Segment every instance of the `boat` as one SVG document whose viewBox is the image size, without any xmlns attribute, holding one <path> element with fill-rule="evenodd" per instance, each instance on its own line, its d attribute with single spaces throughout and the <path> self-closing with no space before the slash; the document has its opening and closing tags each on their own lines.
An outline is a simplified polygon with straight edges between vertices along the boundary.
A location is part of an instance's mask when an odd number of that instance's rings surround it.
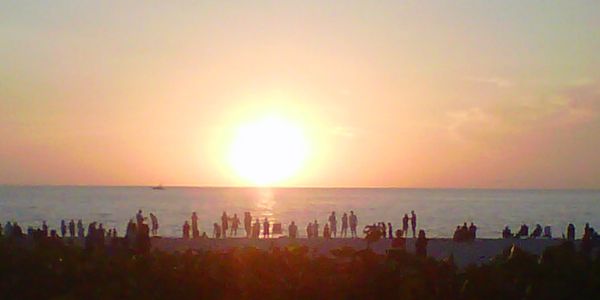
<svg viewBox="0 0 600 300">
<path fill-rule="evenodd" d="M 157 186 L 153 186 L 152 189 L 155 190 L 162 190 L 166 189 L 161 185 L 163 184 L 161 184 Z"/>
</svg>

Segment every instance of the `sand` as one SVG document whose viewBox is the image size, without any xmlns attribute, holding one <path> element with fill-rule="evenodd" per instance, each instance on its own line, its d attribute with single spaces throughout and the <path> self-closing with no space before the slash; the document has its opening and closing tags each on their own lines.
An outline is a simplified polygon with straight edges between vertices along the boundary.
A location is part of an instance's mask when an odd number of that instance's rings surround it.
<svg viewBox="0 0 600 300">
<path fill-rule="evenodd" d="M 286 238 L 260 239 L 259 240 L 242 238 L 185 240 L 180 238 L 152 238 L 152 247 L 166 252 L 183 251 L 190 249 L 199 250 L 225 250 L 240 247 L 250 246 L 266 250 L 273 246 L 280 247 L 295 244 L 307 246 L 318 254 L 323 255 L 330 255 L 330 250 L 346 246 L 356 249 L 365 249 L 367 245 L 363 239 L 340 238 L 327 240 L 322 238 L 314 239 L 299 238 L 294 240 Z M 473 242 L 465 242 L 461 243 L 455 242 L 450 239 L 430 239 L 428 246 L 428 256 L 438 259 L 444 259 L 453 254 L 455 263 L 459 268 L 463 268 L 470 264 L 478 264 L 485 263 L 513 244 L 530 253 L 540 255 L 546 247 L 558 245 L 565 240 L 559 239 L 524 239 L 520 240 L 510 239 L 478 239 Z M 391 245 L 391 241 L 386 239 L 377 242 L 371 245 L 371 250 L 382 255 Z M 414 253 L 414 239 L 407 239 L 407 250 Z"/>
</svg>

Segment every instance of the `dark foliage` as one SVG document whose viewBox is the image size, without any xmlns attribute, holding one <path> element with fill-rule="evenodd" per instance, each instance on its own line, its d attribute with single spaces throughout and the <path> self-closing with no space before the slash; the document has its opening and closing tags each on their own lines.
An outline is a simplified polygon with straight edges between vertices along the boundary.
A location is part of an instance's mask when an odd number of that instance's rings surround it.
<svg viewBox="0 0 600 300">
<path fill-rule="evenodd" d="M 275 248 L 267 252 L 251 248 L 241 248 L 226 252 L 202 251 L 170 254 L 156 251 L 147 253 L 134 252 L 121 245 L 90 250 L 64 244 L 59 240 L 50 240 L 27 244 L 0 239 L 0 299 L 487 299 L 596 299 L 600 292 L 600 262 L 580 253 L 569 243 L 549 249 L 540 257 L 523 252 L 516 248 L 509 249 L 486 265 L 469 267 L 465 270 L 457 270 L 451 259 L 443 261 L 420 257 L 401 251 L 391 251 L 386 255 L 377 255 L 368 249 L 356 251 L 347 247 L 332 251 L 333 258 L 314 257 L 306 247 Z"/>
</svg>

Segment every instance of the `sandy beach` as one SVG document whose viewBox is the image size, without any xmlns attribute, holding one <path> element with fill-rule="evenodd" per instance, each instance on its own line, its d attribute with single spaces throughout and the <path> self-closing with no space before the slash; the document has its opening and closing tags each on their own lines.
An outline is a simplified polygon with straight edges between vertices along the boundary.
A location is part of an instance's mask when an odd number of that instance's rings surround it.
<svg viewBox="0 0 600 300">
<path fill-rule="evenodd" d="M 197 250 L 225 250 L 240 247 L 250 246 L 265 250 L 271 247 L 282 247 L 290 245 L 300 245 L 309 247 L 313 252 L 319 255 L 331 255 L 330 250 L 346 246 L 356 249 L 365 249 L 367 245 L 363 239 L 308 239 L 304 238 L 296 239 L 290 239 L 283 237 L 270 239 L 250 239 L 242 238 L 185 240 L 180 238 L 152 238 L 152 247 L 159 250 L 170 252 L 192 249 Z M 450 239 L 441 239 L 429 239 L 428 250 L 428 256 L 438 259 L 444 259 L 453 254 L 455 262 L 458 267 L 463 268 L 473 263 L 478 264 L 486 262 L 513 244 L 530 253 L 540 255 L 546 247 L 558 245 L 565 240 L 559 239 L 478 239 L 473 242 L 455 242 Z M 385 239 L 371 245 L 371 249 L 376 253 L 383 254 L 391 247 L 391 240 Z M 413 254 L 415 250 L 414 245 L 415 239 L 409 238 L 407 242 L 407 250 Z"/>
</svg>

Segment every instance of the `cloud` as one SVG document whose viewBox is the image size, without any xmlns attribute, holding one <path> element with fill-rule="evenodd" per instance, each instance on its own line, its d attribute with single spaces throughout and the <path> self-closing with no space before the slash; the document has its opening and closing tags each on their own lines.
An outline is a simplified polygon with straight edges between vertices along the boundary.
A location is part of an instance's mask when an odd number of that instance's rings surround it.
<svg viewBox="0 0 600 300">
<path fill-rule="evenodd" d="M 499 88 L 506 88 L 511 87 L 515 85 L 514 82 L 511 81 L 507 79 L 498 77 L 469 77 L 465 80 L 472 82 L 486 84 L 495 86 Z"/>
<path fill-rule="evenodd" d="M 571 86 L 552 95 L 541 97 L 524 97 L 516 101 L 508 101 L 498 102 L 484 106 L 476 106 L 448 112 L 446 125 L 451 137 L 464 140 L 481 141 L 497 140 L 507 136 L 520 134 L 535 130 L 571 130 L 592 123 L 597 123 L 600 119 L 600 84 L 597 80 L 587 84 Z"/>
</svg>

